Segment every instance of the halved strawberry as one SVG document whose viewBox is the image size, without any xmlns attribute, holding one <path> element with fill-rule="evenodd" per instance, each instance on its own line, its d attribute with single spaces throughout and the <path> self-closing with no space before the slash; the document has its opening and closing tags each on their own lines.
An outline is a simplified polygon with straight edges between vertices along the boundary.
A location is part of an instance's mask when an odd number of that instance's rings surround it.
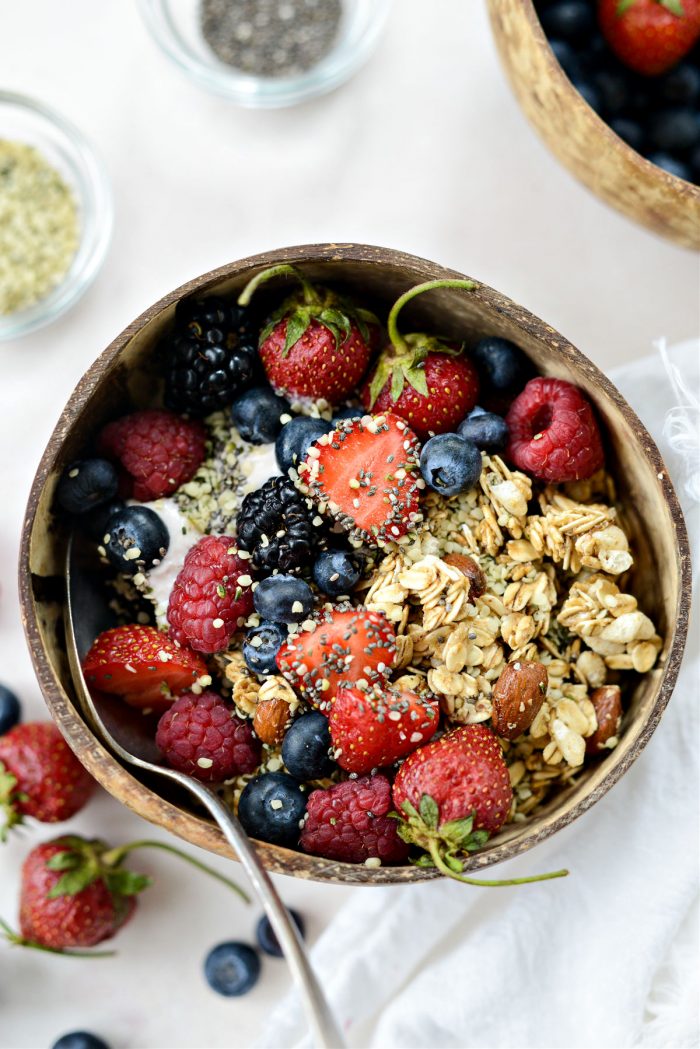
<svg viewBox="0 0 700 1049">
<path fill-rule="evenodd" d="M 357 537 L 369 545 L 381 546 L 388 541 L 396 541 L 420 522 L 419 495 L 424 483 L 419 474 L 420 445 L 416 436 L 399 416 L 388 414 L 341 421 L 335 430 L 323 436 L 310 447 L 305 461 L 298 466 L 300 488 L 316 502 L 321 513 L 328 512 Z"/>
<path fill-rule="evenodd" d="M 209 676 L 207 665 L 202 658 L 173 640 L 153 627 L 132 624 L 106 630 L 96 638 L 83 662 L 83 672 L 89 686 L 100 691 L 121 696 L 128 704 L 138 707 L 167 708 L 175 696 L 190 689 L 198 680 Z"/>
<path fill-rule="evenodd" d="M 433 736 L 439 724 L 439 704 L 436 698 L 393 688 L 383 683 L 366 688 L 343 686 L 338 689 L 329 717 L 330 729 L 335 759 L 340 767 L 347 771 L 362 774 L 393 763 L 413 751 Z"/>
<path fill-rule="evenodd" d="M 383 614 L 360 608 L 323 610 L 318 614 L 314 627 L 291 638 L 279 649 L 276 659 L 279 670 L 285 677 L 306 699 L 327 713 L 341 684 L 362 681 L 367 685 L 385 679 L 392 667 L 396 651 L 396 641 L 393 629 Z"/>
</svg>

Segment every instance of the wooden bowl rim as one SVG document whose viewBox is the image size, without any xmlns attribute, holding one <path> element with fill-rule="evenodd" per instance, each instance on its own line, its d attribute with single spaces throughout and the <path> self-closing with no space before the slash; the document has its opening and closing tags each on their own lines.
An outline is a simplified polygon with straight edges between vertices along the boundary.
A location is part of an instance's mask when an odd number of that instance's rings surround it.
<svg viewBox="0 0 700 1049">
<path fill-rule="evenodd" d="M 386 248 L 354 243 L 296 245 L 258 254 L 213 269 L 181 285 L 147 308 L 108 345 L 79 381 L 64 408 L 42 456 L 31 487 L 23 523 L 19 561 L 19 587 L 22 622 L 33 665 L 49 711 L 79 759 L 106 789 L 140 816 L 197 845 L 225 855 L 232 855 L 218 829 L 207 821 L 182 810 L 141 783 L 103 747 L 75 709 L 57 677 L 42 644 L 31 585 L 30 542 L 40 498 L 74 415 L 81 410 L 99 383 L 105 370 L 139 331 L 165 309 L 182 298 L 247 271 L 285 261 L 308 265 L 336 262 L 390 265 L 414 272 L 423 281 L 427 270 L 437 278 L 464 278 L 463 274 L 422 258 Z M 620 779 L 644 748 L 655 729 L 672 694 L 684 650 L 690 601 L 690 552 L 682 511 L 660 452 L 645 427 L 609 379 L 588 358 L 549 325 L 487 285 L 477 281 L 472 293 L 492 312 L 501 313 L 538 338 L 553 340 L 596 382 L 624 416 L 656 474 L 672 520 L 679 563 L 680 583 L 672 642 L 650 715 L 624 757 L 611 767 L 596 789 L 583 796 L 575 805 L 543 827 L 469 857 L 464 870 L 475 871 L 509 859 L 533 847 L 582 815 Z M 323 859 L 265 843 L 255 843 L 265 865 L 270 872 L 344 884 L 393 884 L 429 880 L 440 876 L 437 871 L 410 866 L 370 868 Z"/>
</svg>

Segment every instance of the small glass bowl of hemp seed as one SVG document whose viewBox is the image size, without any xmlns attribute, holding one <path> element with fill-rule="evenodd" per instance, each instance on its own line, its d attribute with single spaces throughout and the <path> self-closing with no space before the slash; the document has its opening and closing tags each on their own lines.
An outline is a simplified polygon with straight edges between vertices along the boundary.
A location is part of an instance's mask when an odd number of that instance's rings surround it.
<svg viewBox="0 0 700 1049">
<path fill-rule="evenodd" d="M 72 306 L 91 283 L 103 261 L 112 231 L 112 193 L 104 170 L 83 135 L 71 123 L 42 103 L 14 92 L 0 91 L 0 341 L 13 339 L 48 324 Z"/>
<path fill-rule="evenodd" d="M 379 38 L 391 6 L 391 0 L 139 0 L 143 17 L 157 44 L 170 59 L 197 84 L 246 108 L 275 108 L 293 105 L 334 89 L 355 73 L 367 61 Z"/>
</svg>

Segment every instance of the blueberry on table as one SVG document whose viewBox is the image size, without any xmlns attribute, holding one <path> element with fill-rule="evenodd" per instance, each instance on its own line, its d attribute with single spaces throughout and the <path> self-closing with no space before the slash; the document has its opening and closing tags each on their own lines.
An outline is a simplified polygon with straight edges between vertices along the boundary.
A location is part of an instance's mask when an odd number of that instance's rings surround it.
<svg viewBox="0 0 700 1049">
<path fill-rule="evenodd" d="M 263 915 L 258 921 L 256 929 L 256 936 L 259 947 L 266 954 L 270 956 L 279 958 L 283 957 L 283 953 L 276 936 L 273 930 L 267 915 Z M 296 909 L 289 908 L 288 912 L 303 939 L 305 935 L 305 923 L 303 918 Z"/>
<path fill-rule="evenodd" d="M 361 572 L 361 564 L 360 559 L 356 554 L 343 550 L 331 550 L 320 553 L 313 567 L 313 579 L 320 590 L 329 596 L 336 597 L 349 594 L 360 578 Z"/>
<path fill-rule="evenodd" d="M 233 404 L 231 410 L 232 421 L 243 439 L 256 445 L 274 442 L 283 426 L 281 417 L 290 413 L 290 405 L 285 399 L 275 394 L 271 388 L 257 386 L 242 394 Z"/>
<path fill-rule="evenodd" d="M 212 990 L 221 995 L 229 997 L 237 997 L 248 993 L 258 981 L 261 967 L 260 960 L 255 950 L 247 944 L 237 941 L 230 941 L 216 945 L 208 954 L 204 963 L 205 978 Z"/>
<path fill-rule="evenodd" d="M 531 373 L 531 368 L 529 360 L 520 348 L 510 341 L 499 337 L 487 337 L 480 340 L 471 352 L 471 356 L 480 374 L 485 389 L 501 393 L 519 392 Z"/>
<path fill-rule="evenodd" d="M 672 152 L 678 150 L 690 149 L 700 142 L 700 113 L 690 107 L 675 107 L 662 110 L 653 116 L 649 125 L 649 138 L 652 146 L 659 150 Z"/>
<path fill-rule="evenodd" d="M 160 562 L 168 551 L 170 540 L 168 529 L 158 514 L 148 507 L 140 505 L 127 506 L 113 514 L 108 521 L 108 530 L 102 538 L 108 559 L 119 571 L 131 574 L 150 569 Z"/>
<path fill-rule="evenodd" d="M 274 772 L 263 774 L 250 781 L 240 795 L 238 814 L 241 823 L 249 835 L 260 840 L 287 847 L 294 847 L 298 842 L 301 830 L 300 825 L 306 810 L 306 797 L 296 780 L 286 773 Z"/>
<path fill-rule="evenodd" d="M 296 779 L 302 782 L 324 778 L 330 774 L 336 766 L 330 755 L 330 749 L 332 744 L 328 718 L 319 711 L 311 711 L 295 720 L 285 734 L 282 746 L 282 759 L 289 773 Z"/>
<path fill-rule="evenodd" d="M 8 688 L 0 683 L 0 736 L 9 731 L 19 722 L 21 715 L 21 709 L 19 701 L 16 695 Z"/>
<path fill-rule="evenodd" d="M 490 450 L 497 450 L 505 447 L 508 437 L 508 427 L 505 419 L 496 414 L 479 410 L 478 414 L 473 412 L 459 425 L 458 430 L 459 435 L 474 443 L 479 449 Z"/>
<path fill-rule="evenodd" d="M 444 496 L 450 496 L 469 490 L 478 482 L 482 465 L 481 454 L 473 442 L 457 434 L 439 434 L 428 440 L 421 451 L 420 462 L 420 471 L 428 486 Z"/>
<path fill-rule="evenodd" d="M 661 152 L 656 152 L 647 155 L 647 159 L 654 164 L 670 174 L 687 181 L 691 181 L 691 171 L 689 166 L 682 161 L 667 153 Z"/>
<path fill-rule="evenodd" d="M 294 622 L 308 617 L 313 610 L 314 604 L 313 592 L 307 583 L 293 575 L 273 575 L 259 582 L 255 588 L 253 598 L 256 612 L 266 620 L 278 623 Z"/>
<path fill-rule="evenodd" d="M 243 656 L 248 667 L 253 673 L 260 675 L 276 674 L 278 670 L 275 658 L 279 649 L 287 639 L 287 630 L 278 623 L 272 622 L 263 622 L 258 626 L 252 629 L 247 633 L 243 646 Z"/>
<path fill-rule="evenodd" d="M 52 1045 L 51 1049 L 110 1049 L 107 1043 L 101 1038 L 89 1032 L 80 1030 L 78 1031 L 70 1032 L 62 1036 Z"/>
<path fill-rule="evenodd" d="M 311 444 L 334 428 L 331 422 L 321 419 L 316 419 L 300 415 L 283 426 L 276 440 L 275 448 L 277 460 L 280 469 L 285 475 L 291 467 L 296 467 L 305 456 Z"/>
<path fill-rule="evenodd" d="M 107 502 L 116 496 L 118 488 L 118 477 L 114 466 L 107 460 L 97 458 L 77 461 L 69 465 L 64 471 L 58 484 L 56 496 L 59 506 L 68 513 L 78 515 L 86 513 L 96 507 Z"/>
<path fill-rule="evenodd" d="M 540 18 L 543 27 L 547 35 L 572 42 L 579 42 L 591 33 L 595 26 L 594 12 L 593 5 L 587 0 L 559 0 L 542 11 Z"/>
</svg>

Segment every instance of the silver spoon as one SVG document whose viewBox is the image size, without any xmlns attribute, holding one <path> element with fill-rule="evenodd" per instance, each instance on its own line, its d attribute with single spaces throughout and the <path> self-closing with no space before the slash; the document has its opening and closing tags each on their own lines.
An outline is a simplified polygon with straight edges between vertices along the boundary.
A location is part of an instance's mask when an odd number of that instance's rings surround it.
<svg viewBox="0 0 700 1049">
<path fill-rule="evenodd" d="M 82 673 L 81 658 L 101 629 L 106 613 L 103 596 L 96 587 L 94 575 L 81 570 L 75 555 L 73 535 L 68 540 L 65 569 L 67 597 L 64 616 L 68 657 L 72 677 L 82 710 L 97 735 L 122 761 L 175 782 L 193 794 L 209 812 L 236 853 L 269 920 L 295 980 L 317 1046 L 321 1049 L 344 1049 L 345 1044 L 312 968 L 303 942 L 247 834 L 238 820 L 209 787 L 185 774 L 160 764 L 162 759 L 143 716 L 113 697 L 101 696 L 96 700 L 91 696 Z M 75 609 L 80 609 L 80 619 L 75 614 Z"/>
</svg>

